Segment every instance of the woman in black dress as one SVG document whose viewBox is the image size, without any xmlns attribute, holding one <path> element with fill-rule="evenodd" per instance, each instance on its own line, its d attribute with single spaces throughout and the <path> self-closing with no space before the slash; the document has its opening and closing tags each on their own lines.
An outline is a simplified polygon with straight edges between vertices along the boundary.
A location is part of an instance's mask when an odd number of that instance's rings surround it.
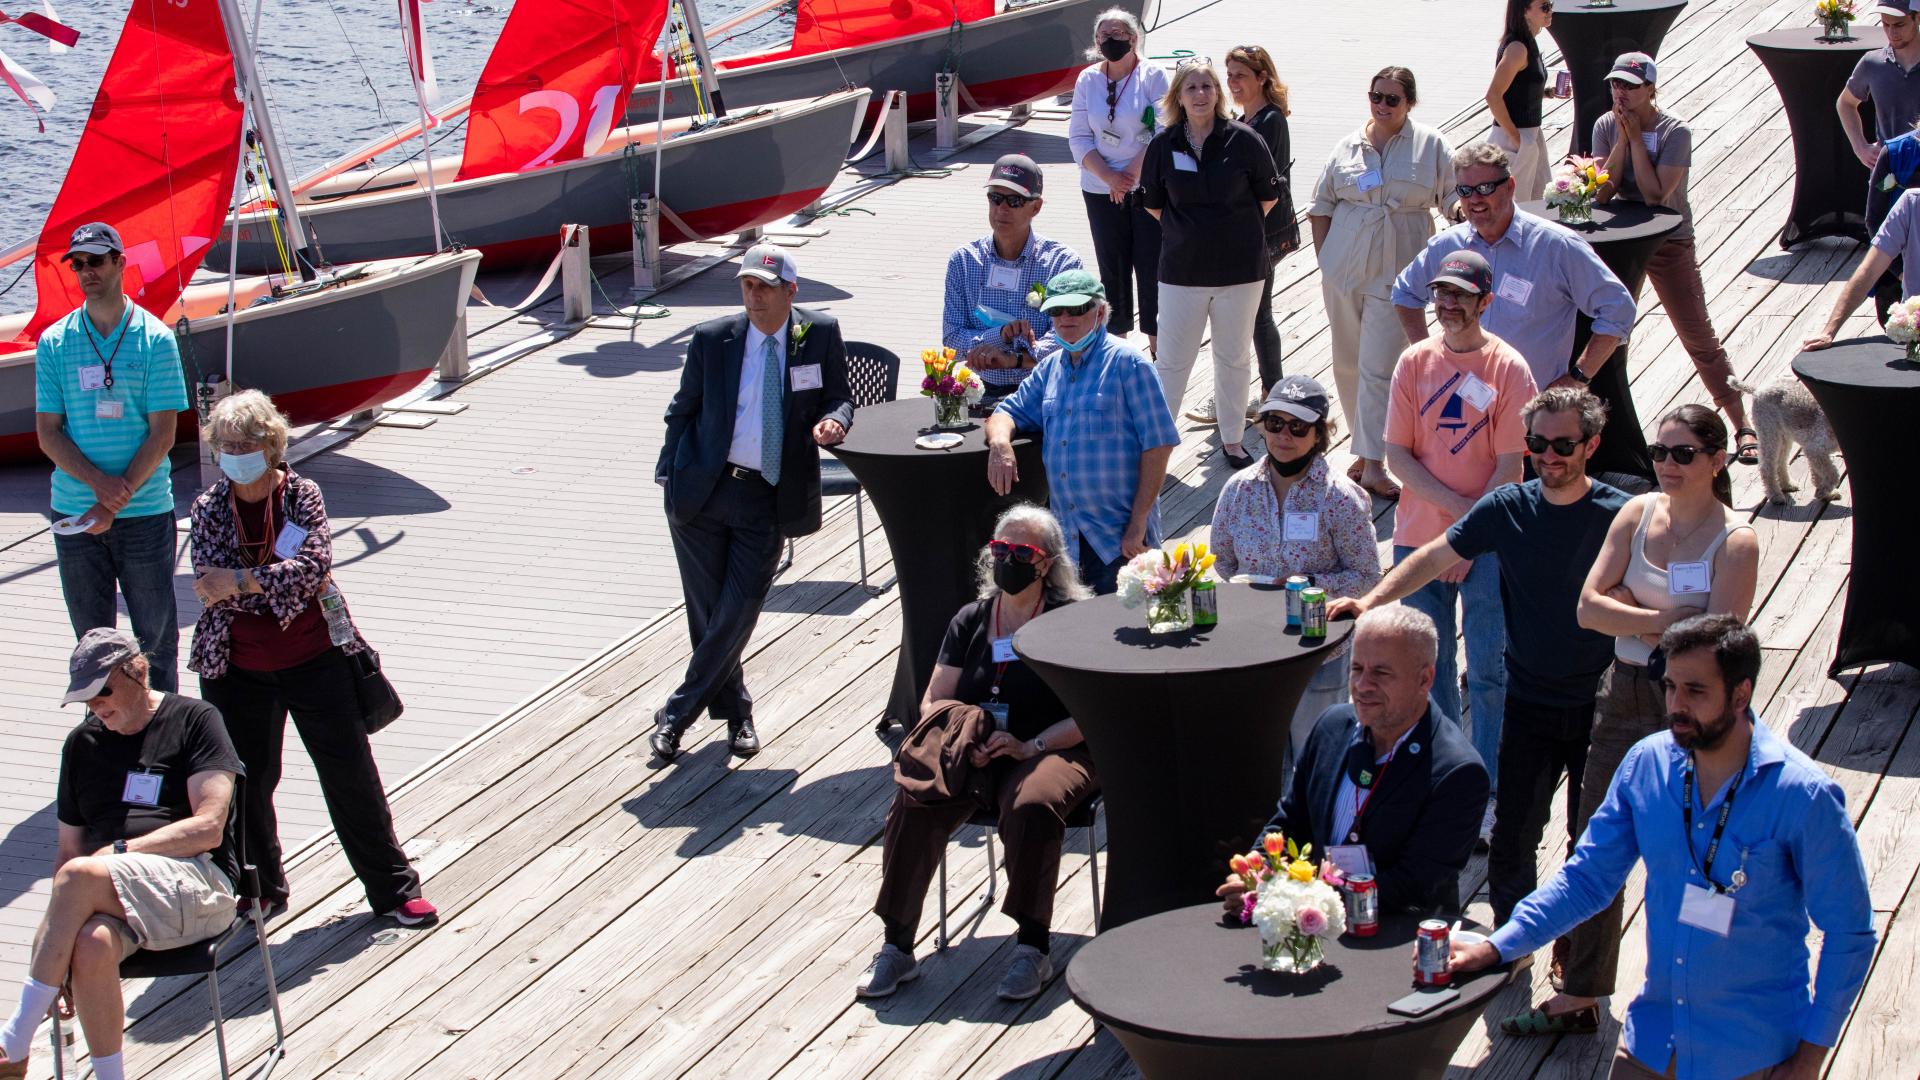
<svg viewBox="0 0 1920 1080">
<path fill-rule="evenodd" d="M 1282 259 L 1300 246 L 1300 232 L 1290 188 L 1291 156 L 1287 86 L 1279 79 L 1272 57 L 1260 46 L 1239 46 L 1227 52 L 1225 63 L 1228 90 L 1243 119 L 1266 143 L 1280 177 L 1277 202 L 1265 215 L 1266 281 L 1255 316 L 1253 344 L 1259 374 L 1262 400 L 1282 377 L 1282 342 L 1273 313 L 1272 293 L 1276 268 Z"/>
</svg>

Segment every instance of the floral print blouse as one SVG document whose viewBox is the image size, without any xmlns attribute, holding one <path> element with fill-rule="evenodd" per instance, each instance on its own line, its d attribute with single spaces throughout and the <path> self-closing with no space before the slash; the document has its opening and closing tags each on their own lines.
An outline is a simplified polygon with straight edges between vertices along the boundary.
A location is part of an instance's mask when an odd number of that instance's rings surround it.
<svg viewBox="0 0 1920 1080">
<path fill-rule="evenodd" d="M 1228 478 L 1217 501 L 1211 528 L 1211 549 L 1217 556 L 1216 572 L 1224 579 L 1237 574 L 1259 575 L 1281 581 L 1292 575 L 1306 575 L 1331 598 L 1360 596 L 1380 581 L 1382 572 L 1369 499 L 1349 478 L 1331 475 L 1324 456 L 1318 457 L 1288 491 L 1284 513 L 1314 516 L 1311 539 L 1285 539 L 1285 517 L 1268 476 L 1264 459 Z M 1295 518 L 1297 534 L 1303 534 L 1307 518 Z"/>
<path fill-rule="evenodd" d="M 232 597 L 203 610 L 196 625 L 189 667 L 203 678 L 218 678 L 226 674 L 234 613 L 244 611 L 275 617 L 284 630 L 321 593 L 330 574 L 332 559 L 330 531 L 319 485 L 285 468 L 284 489 L 271 496 L 291 506 L 289 521 L 309 531 L 293 558 L 275 561 L 251 569 L 263 592 Z M 237 528 L 229 496 L 230 482 L 223 476 L 196 498 L 191 511 L 191 557 L 196 574 L 212 568 L 239 569 L 249 566 L 240 549 Z M 351 655 L 369 648 L 356 628 L 353 641 L 342 648 Z"/>
</svg>

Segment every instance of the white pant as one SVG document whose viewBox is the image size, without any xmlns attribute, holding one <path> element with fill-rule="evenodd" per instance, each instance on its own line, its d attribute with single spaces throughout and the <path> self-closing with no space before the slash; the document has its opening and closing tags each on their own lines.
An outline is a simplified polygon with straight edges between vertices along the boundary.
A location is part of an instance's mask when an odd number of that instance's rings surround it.
<svg viewBox="0 0 1920 1080">
<path fill-rule="evenodd" d="M 1214 287 L 1187 287 L 1160 282 L 1156 368 L 1169 406 L 1177 422 L 1186 386 L 1209 322 L 1212 330 L 1211 352 L 1215 379 L 1215 416 L 1223 446 L 1239 446 L 1246 428 L 1245 406 L 1252 375 L 1250 345 L 1261 292 L 1266 286 L 1264 279 L 1237 285 Z"/>
<path fill-rule="evenodd" d="M 1384 431 L 1390 399 L 1391 379 L 1398 359 L 1408 342 L 1389 294 L 1372 288 L 1348 291 L 1327 286 L 1322 293 L 1328 320 L 1336 391 L 1352 438 L 1352 451 L 1357 458 L 1377 462 L 1384 461 Z"/>
<path fill-rule="evenodd" d="M 1519 146 L 1511 146 L 1502 128 L 1495 126 L 1489 134 L 1488 141 L 1508 153 L 1510 160 L 1510 174 L 1514 181 L 1514 198 L 1516 202 L 1534 201 L 1543 198 L 1545 184 L 1549 176 L 1548 151 L 1542 127 L 1518 129 Z"/>
</svg>

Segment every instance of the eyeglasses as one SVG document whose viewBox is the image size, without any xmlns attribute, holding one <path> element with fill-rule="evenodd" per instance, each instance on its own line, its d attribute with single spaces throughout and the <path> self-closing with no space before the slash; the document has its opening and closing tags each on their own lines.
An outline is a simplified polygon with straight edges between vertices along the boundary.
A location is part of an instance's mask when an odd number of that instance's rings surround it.
<svg viewBox="0 0 1920 1080">
<path fill-rule="evenodd" d="M 1565 437 L 1551 439 L 1529 434 L 1524 437 L 1524 442 L 1529 452 L 1538 455 L 1550 450 L 1559 457 L 1571 457 L 1576 450 L 1583 445 L 1584 440 Z"/>
<path fill-rule="evenodd" d="M 222 454 L 233 456 L 253 453 L 265 449 L 264 443 L 257 441 L 231 442 L 216 440 L 210 440 L 213 449 Z"/>
<path fill-rule="evenodd" d="M 1658 443 L 1651 443 L 1647 447 L 1650 458 L 1657 463 L 1662 463 L 1670 456 L 1679 464 L 1683 466 L 1692 464 L 1697 456 L 1706 451 L 1703 447 L 1688 445 L 1669 446 Z"/>
<path fill-rule="evenodd" d="M 1075 317 L 1085 315 L 1093 311 L 1099 301 L 1092 300 L 1082 305 L 1070 308 L 1056 308 L 1047 313 L 1053 318 L 1058 318 L 1062 316 Z"/>
<path fill-rule="evenodd" d="M 1275 413 L 1268 413 L 1261 416 L 1260 421 L 1263 430 L 1272 434 L 1278 434 L 1284 431 L 1296 438 L 1305 438 L 1315 431 L 1315 423 Z"/>
<path fill-rule="evenodd" d="M 108 262 L 110 257 L 105 254 L 90 254 L 79 256 L 74 256 L 67 259 L 68 267 L 77 274 L 82 268 L 93 269 L 99 269 Z"/>
<path fill-rule="evenodd" d="M 1398 94 L 1368 91 L 1367 96 L 1371 103 L 1377 105 L 1384 105 L 1389 108 L 1396 108 L 1401 104 L 1402 96 Z"/>
<path fill-rule="evenodd" d="M 987 199 L 991 204 L 1012 209 L 1021 209 L 1030 201 L 1030 197 L 997 192 L 988 192 Z"/>
<path fill-rule="evenodd" d="M 1438 284 L 1431 287 L 1430 294 L 1433 300 L 1437 303 L 1443 301 L 1451 305 L 1458 306 L 1469 304 L 1477 295 L 1457 286 L 1446 284 Z"/>
<path fill-rule="evenodd" d="M 1461 184 L 1456 185 L 1455 190 L 1458 197 L 1465 198 L 1476 196 L 1485 197 L 1489 196 L 1507 183 L 1511 176 L 1503 176 L 1496 180 L 1473 185 Z"/>
<path fill-rule="evenodd" d="M 1041 548 L 1029 544 L 1010 542 L 996 539 L 989 542 L 989 555 L 995 561 L 1005 561 L 1009 559 L 1022 564 L 1034 564 L 1047 557 L 1047 553 Z"/>
</svg>

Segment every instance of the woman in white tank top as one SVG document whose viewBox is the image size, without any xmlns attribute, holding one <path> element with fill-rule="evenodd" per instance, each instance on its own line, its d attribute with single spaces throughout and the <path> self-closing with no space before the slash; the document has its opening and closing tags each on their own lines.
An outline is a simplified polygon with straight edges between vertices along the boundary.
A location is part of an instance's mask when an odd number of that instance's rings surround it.
<svg viewBox="0 0 1920 1080">
<path fill-rule="evenodd" d="M 1584 770 L 1575 830 L 1578 835 L 1605 797 L 1619 763 L 1635 742 L 1668 726 L 1655 649 L 1664 629 L 1689 617 L 1711 611 L 1746 619 L 1755 593 L 1759 550 L 1756 532 L 1731 506 L 1727 428 L 1716 412 L 1690 403 L 1663 416 L 1651 445 L 1659 491 L 1632 499 L 1619 511 L 1584 585 L 1577 615 L 1580 626 L 1616 637 L 1616 660 L 1604 677 Z M 1598 998 L 1614 992 L 1622 903 L 1617 895 L 1609 908 L 1572 932 L 1556 952 L 1563 991 L 1537 1008 L 1502 1024 L 1515 1035 L 1596 1030 Z"/>
</svg>

